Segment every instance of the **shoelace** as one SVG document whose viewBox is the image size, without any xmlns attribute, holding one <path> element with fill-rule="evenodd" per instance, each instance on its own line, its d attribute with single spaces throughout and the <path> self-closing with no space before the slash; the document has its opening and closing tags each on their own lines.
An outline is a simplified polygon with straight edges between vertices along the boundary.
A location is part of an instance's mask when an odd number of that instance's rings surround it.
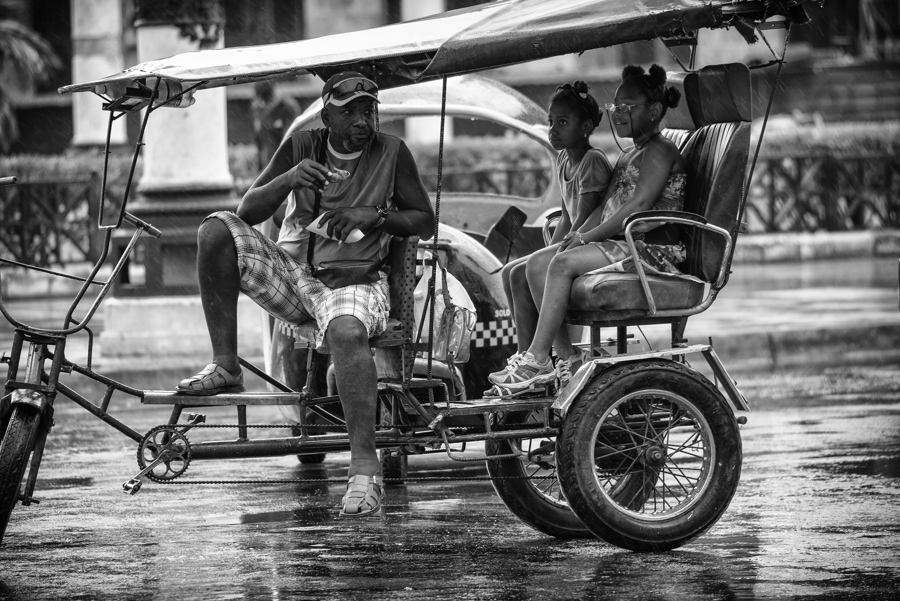
<svg viewBox="0 0 900 601">
<path fill-rule="evenodd" d="M 571 359 L 567 360 L 560 360 L 558 363 L 557 375 L 559 380 L 562 381 L 571 379 Z"/>
<path fill-rule="evenodd" d="M 557 372 L 558 378 L 561 382 L 572 378 L 572 365 L 577 361 L 583 359 L 583 355 L 579 352 L 578 354 L 572 356 L 565 360 L 558 361 L 557 366 Z"/>
<path fill-rule="evenodd" d="M 517 368 L 519 364 L 523 362 L 524 358 L 524 353 L 516 353 L 507 359 L 507 371 Z"/>
</svg>

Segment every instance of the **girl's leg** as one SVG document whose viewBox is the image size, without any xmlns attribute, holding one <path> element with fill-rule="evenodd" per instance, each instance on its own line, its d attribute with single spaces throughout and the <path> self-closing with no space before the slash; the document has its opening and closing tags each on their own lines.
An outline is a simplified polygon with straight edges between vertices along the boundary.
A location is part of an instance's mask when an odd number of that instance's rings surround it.
<svg viewBox="0 0 900 601">
<path fill-rule="evenodd" d="M 527 264 L 529 289 L 532 295 L 532 299 L 536 307 L 540 309 L 544 293 L 549 265 L 558 253 L 555 245 L 534 254 Z M 572 345 L 567 328 L 560 328 L 553 342 L 559 358 L 567 358 L 576 353 L 575 349 Z M 530 337 L 524 348 L 528 348 L 533 337 L 537 322 L 537 317 L 535 317 L 535 324 L 529 333 Z M 520 348 L 520 352 L 525 349 Z"/>
<path fill-rule="evenodd" d="M 574 279 L 589 271 L 609 265 L 609 260 L 599 249 L 592 245 L 588 245 L 556 254 L 548 266 L 544 289 L 544 293 L 540 306 L 540 315 L 533 340 L 529 350 L 537 361 L 543 361 L 548 357 L 554 341 L 564 320 Z"/>
<path fill-rule="evenodd" d="M 546 277 L 550 262 L 558 253 L 558 245 L 554 245 L 536 252 L 529 256 L 526 265 L 526 274 L 528 285 L 528 289 L 533 303 L 537 310 L 540 310 L 543 296 Z"/>
<path fill-rule="evenodd" d="M 537 310 L 532 301 L 525 275 L 525 265 L 528 257 L 521 257 L 503 266 L 501 278 L 510 309 L 511 317 L 516 322 L 518 346 L 517 352 L 521 352 L 528 348 L 537 322 Z M 522 318 L 520 325 L 520 314 Z"/>
</svg>

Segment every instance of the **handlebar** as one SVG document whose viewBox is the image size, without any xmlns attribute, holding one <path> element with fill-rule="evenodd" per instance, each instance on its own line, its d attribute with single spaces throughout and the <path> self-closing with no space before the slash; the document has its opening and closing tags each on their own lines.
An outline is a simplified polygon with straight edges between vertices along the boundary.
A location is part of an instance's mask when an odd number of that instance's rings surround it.
<svg viewBox="0 0 900 601">
<path fill-rule="evenodd" d="M 95 282 L 94 278 L 109 254 L 112 230 L 107 229 L 100 257 L 87 278 L 79 278 L 83 283 L 81 288 L 69 309 L 63 329 L 55 329 L 35 328 L 18 321 L 9 313 L 0 295 L 0 313 L 12 326 L 38 333 L 59 336 L 66 336 L 77 332 L 85 328 L 102 301 L 111 288 L 112 283 L 124 266 L 127 259 L 130 255 L 140 235 L 146 233 L 155 238 L 161 237 L 161 231 L 145 221 L 125 211 L 122 217 L 136 228 L 127 247 L 123 250 L 106 282 Z M 102 286 L 100 291 L 88 310 L 84 318 L 80 321 L 73 319 L 71 315 L 91 284 L 97 284 Z M 17 178 L 13 176 L 0 177 L 0 186 L 4 186 L 16 184 Z M 75 323 L 73 327 L 68 327 L 70 323 Z"/>
</svg>

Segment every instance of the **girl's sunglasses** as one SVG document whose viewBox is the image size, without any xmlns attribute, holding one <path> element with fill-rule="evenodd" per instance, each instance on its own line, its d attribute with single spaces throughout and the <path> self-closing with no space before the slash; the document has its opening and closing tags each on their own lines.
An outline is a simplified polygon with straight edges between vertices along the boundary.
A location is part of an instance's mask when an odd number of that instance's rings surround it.
<svg viewBox="0 0 900 601">
<path fill-rule="evenodd" d="M 644 103 L 624 104 L 606 103 L 604 106 L 606 110 L 612 113 L 618 112 L 623 113 L 630 113 L 633 107 L 637 106 L 651 104 L 647 102 L 643 102 Z"/>
</svg>

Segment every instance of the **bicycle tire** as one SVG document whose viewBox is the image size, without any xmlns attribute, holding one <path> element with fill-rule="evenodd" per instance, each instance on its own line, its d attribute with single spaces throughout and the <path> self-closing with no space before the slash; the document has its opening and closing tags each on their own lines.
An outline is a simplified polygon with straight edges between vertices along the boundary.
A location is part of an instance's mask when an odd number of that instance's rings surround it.
<svg viewBox="0 0 900 601">
<path fill-rule="evenodd" d="M 40 415 L 34 408 L 20 405 L 12 408 L 5 435 L 0 443 L 0 544 L 2 542 L 12 511 L 18 501 L 21 485 L 31 453 L 33 449 L 40 420 Z"/>
<path fill-rule="evenodd" d="M 526 524 L 542 533 L 561 539 L 595 538 L 593 534 L 570 509 L 557 481 L 555 463 L 543 469 L 533 462 L 516 457 L 486 460 L 486 466 L 496 493 L 510 511 Z M 507 440 L 488 439 L 485 443 L 486 455 L 491 456 L 513 453 L 513 445 Z M 514 412 L 507 415 L 502 424 L 525 423 L 532 415 L 528 412 Z M 528 451 L 529 441 L 519 439 L 518 444 L 523 450 Z M 540 474 L 546 476 L 543 480 L 528 479 Z M 548 437 L 539 437 L 552 442 Z"/>
<path fill-rule="evenodd" d="M 702 375 L 674 361 L 647 361 L 616 366 L 599 374 L 574 402 L 564 422 L 559 441 L 559 470 L 561 484 L 574 512 L 595 535 L 616 546 L 637 551 L 665 551 L 675 549 L 698 537 L 714 525 L 729 505 L 739 482 L 742 456 L 740 435 L 735 418 L 721 393 Z"/>
</svg>

